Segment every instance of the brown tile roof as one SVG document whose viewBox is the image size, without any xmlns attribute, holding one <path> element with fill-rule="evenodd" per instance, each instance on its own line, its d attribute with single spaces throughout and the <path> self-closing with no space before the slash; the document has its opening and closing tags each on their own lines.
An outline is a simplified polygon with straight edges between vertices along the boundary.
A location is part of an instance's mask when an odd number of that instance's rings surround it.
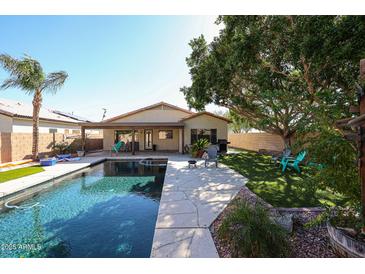
<svg viewBox="0 0 365 274">
<path fill-rule="evenodd" d="M 202 115 L 206 115 L 219 119 L 223 120 L 229 123 L 232 121 L 227 118 L 222 116 L 220 116 L 210 112 L 205 111 L 201 111 L 203 112 L 194 113 L 180 120 L 183 121 L 197 117 Z"/>
</svg>

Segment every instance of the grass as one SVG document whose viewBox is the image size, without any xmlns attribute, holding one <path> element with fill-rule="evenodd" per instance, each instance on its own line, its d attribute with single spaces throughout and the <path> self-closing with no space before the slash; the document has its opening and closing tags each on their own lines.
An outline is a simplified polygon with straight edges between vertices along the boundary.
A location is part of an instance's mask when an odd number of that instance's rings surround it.
<svg viewBox="0 0 365 274">
<path fill-rule="evenodd" d="M 301 175 L 292 170 L 288 170 L 282 175 L 280 168 L 271 161 L 271 156 L 260 155 L 256 153 L 241 150 L 236 154 L 229 154 L 223 157 L 221 161 L 223 163 L 240 173 L 248 179 L 247 187 L 266 201 L 276 207 L 306 207 L 344 205 L 347 201 L 344 197 L 329 190 L 313 189 L 309 184 L 309 179 L 315 171 L 313 168 L 303 167 Z"/>
<path fill-rule="evenodd" d="M 40 166 L 29 166 L 31 167 L 26 167 L 17 169 L 0 172 L 0 183 L 23 177 L 34 174 L 44 171 L 44 169 Z"/>
</svg>

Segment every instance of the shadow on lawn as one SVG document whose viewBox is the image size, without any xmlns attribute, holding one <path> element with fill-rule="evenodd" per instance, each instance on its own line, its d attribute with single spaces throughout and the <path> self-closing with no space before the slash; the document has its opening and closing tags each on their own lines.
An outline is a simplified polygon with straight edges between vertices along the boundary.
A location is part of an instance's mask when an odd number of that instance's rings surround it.
<svg viewBox="0 0 365 274">
<path fill-rule="evenodd" d="M 322 206 L 325 204 L 331 205 L 344 203 L 343 197 L 324 190 L 318 191 L 310 181 L 310 177 L 314 175 L 314 170 L 308 167 L 301 167 L 303 173 L 299 174 L 292 170 L 287 170 L 283 175 L 278 164 L 277 165 L 272 161 L 270 156 L 259 155 L 253 152 L 243 151 L 239 153 L 226 155 L 222 160 L 222 163 L 226 164 L 241 174 L 249 179 L 247 185 L 250 189 L 275 207 L 305 207 Z"/>
</svg>

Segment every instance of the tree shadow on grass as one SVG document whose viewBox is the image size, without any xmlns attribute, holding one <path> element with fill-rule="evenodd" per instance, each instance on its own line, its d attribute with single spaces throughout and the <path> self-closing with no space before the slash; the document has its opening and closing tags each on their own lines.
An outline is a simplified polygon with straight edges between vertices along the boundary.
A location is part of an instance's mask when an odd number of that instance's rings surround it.
<svg viewBox="0 0 365 274">
<path fill-rule="evenodd" d="M 306 207 L 321 206 L 326 198 L 331 202 L 338 202 L 338 198 L 334 195 L 326 195 L 326 191 L 321 191 L 320 200 L 317 190 L 313 188 L 309 181 L 315 170 L 305 166 L 301 167 L 302 171 L 300 175 L 291 169 L 282 174 L 280 167 L 271 160 L 271 156 L 260 155 L 253 152 L 244 151 L 240 153 L 227 155 L 222 160 L 222 162 L 246 177 L 248 180 L 247 186 L 254 192 L 269 203 L 276 207 Z"/>
</svg>

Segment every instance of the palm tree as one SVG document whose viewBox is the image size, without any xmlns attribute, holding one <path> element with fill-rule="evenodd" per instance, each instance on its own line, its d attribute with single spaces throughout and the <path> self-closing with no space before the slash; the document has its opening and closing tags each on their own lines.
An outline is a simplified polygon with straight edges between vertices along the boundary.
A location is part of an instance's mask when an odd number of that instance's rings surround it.
<svg viewBox="0 0 365 274">
<path fill-rule="evenodd" d="M 54 93 L 60 88 L 62 87 L 68 75 L 65 71 L 61 71 L 45 74 L 39 62 L 26 54 L 22 59 L 17 59 L 5 54 L 0 54 L 0 63 L 4 69 L 10 73 L 10 77 L 4 81 L 0 88 L 1 89 L 6 89 L 12 87 L 23 89 L 28 94 L 33 96 L 33 129 L 32 152 L 33 159 L 37 159 L 39 150 L 38 144 L 39 142 L 39 114 L 42 103 L 42 94 L 47 91 Z"/>
</svg>

